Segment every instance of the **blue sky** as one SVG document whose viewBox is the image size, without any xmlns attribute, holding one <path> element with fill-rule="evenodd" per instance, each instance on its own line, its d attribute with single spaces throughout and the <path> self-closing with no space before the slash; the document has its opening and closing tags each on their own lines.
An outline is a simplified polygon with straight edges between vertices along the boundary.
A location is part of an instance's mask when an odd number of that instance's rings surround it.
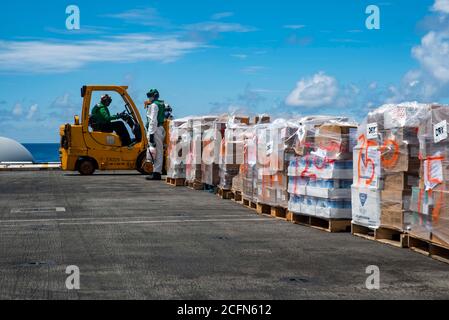
<svg viewBox="0 0 449 320">
<path fill-rule="evenodd" d="M 223 112 L 258 113 L 266 112 L 280 116 L 295 114 L 337 114 L 362 119 L 368 110 L 387 102 L 418 100 L 422 102 L 448 102 L 449 92 L 449 0 L 378 1 L 332 0 L 300 1 L 171 0 L 161 1 L 25 1 L 18 0 L 2 4 L 0 38 L 0 134 L 24 142 L 58 142 L 58 125 L 72 121 L 73 115 L 80 112 L 81 100 L 78 89 L 85 84 L 117 84 L 130 86 L 130 93 L 137 104 L 141 106 L 150 87 L 158 87 L 164 99 L 174 106 L 176 117 Z M 66 7 L 72 3 L 80 8 L 81 28 L 78 32 L 66 30 Z M 380 7 L 381 30 L 367 30 L 365 8 L 371 3 Z"/>
</svg>

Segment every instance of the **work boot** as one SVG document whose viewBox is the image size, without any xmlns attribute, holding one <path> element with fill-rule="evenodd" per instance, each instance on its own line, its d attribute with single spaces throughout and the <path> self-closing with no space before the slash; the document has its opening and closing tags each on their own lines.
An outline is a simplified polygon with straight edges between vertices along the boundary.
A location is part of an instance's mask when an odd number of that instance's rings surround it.
<svg viewBox="0 0 449 320">
<path fill-rule="evenodd" d="M 153 173 L 153 174 L 147 177 L 146 176 L 146 180 L 153 181 L 160 181 L 161 179 L 161 174 L 159 173 Z"/>
</svg>

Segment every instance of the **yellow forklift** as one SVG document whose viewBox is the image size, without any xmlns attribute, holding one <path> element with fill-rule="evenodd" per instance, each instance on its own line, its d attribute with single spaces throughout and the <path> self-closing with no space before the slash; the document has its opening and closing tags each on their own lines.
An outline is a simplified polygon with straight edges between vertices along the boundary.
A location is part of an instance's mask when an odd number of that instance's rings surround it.
<svg viewBox="0 0 449 320">
<path fill-rule="evenodd" d="M 136 170 L 144 175 L 151 174 L 153 169 L 152 163 L 146 161 L 146 153 L 148 146 L 148 142 L 146 136 L 146 129 L 139 112 L 133 101 L 127 92 L 128 86 L 109 86 L 94 85 L 90 86 L 83 86 L 81 90 L 81 96 L 83 99 L 81 119 L 77 116 L 74 117 L 74 124 L 65 124 L 60 127 L 60 133 L 61 141 L 60 152 L 61 166 L 64 171 L 77 171 L 82 175 L 91 175 L 97 170 Z M 92 95 L 96 92 L 106 93 L 111 92 L 117 93 L 122 97 L 124 105 L 124 110 L 121 114 L 121 118 L 129 127 L 134 137 L 130 146 L 123 146 L 120 137 L 114 133 L 95 131 L 89 123 Z M 167 120 L 164 124 L 166 131 L 166 142 L 169 134 L 168 129 L 169 121 Z"/>
</svg>

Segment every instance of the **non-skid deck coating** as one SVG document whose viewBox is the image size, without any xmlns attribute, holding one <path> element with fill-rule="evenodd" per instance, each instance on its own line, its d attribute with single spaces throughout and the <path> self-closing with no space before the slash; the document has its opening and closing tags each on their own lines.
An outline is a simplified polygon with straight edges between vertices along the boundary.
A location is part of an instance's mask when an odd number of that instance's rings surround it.
<svg viewBox="0 0 449 320">
<path fill-rule="evenodd" d="M 333 234 L 263 216 L 232 201 L 225 200 L 205 191 L 196 191 L 183 187 L 172 187 L 163 182 L 147 182 L 141 175 L 128 173 L 102 174 L 87 177 L 56 171 L 23 172 L 0 172 L 0 299 L 325 299 L 392 299 L 409 298 L 436 299 L 449 298 L 449 266 L 406 249 L 401 249 L 345 234 Z M 364 284 L 368 276 L 365 272 L 368 265 L 377 265 L 380 269 L 380 290 L 368 290 Z M 80 290 L 67 290 L 65 268 L 74 264 L 80 268 Z"/>
</svg>

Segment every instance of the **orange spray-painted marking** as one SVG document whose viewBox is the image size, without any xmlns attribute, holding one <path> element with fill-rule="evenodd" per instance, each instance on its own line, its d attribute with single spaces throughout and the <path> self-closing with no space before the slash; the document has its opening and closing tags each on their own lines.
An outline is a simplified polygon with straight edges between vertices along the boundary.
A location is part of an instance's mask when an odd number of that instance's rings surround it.
<svg viewBox="0 0 449 320">
<path fill-rule="evenodd" d="M 397 142 L 395 140 L 391 139 L 386 139 L 388 140 L 385 140 L 383 145 L 380 148 L 382 154 L 381 158 L 382 162 L 382 165 L 386 168 L 391 168 L 395 166 L 399 158 L 399 146 Z M 391 158 L 387 159 L 383 154 L 384 151 L 387 150 L 389 145 L 392 145 L 394 149 L 393 154 Z"/>
<path fill-rule="evenodd" d="M 358 182 L 360 182 L 361 178 L 361 167 L 362 161 L 365 168 L 369 166 L 367 165 L 370 163 L 372 167 L 372 173 L 370 177 L 371 178 L 366 179 L 365 183 L 366 185 L 370 185 L 374 179 L 375 173 L 375 164 L 373 160 L 369 158 L 368 157 L 368 148 L 371 147 L 376 147 L 377 143 L 376 142 L 367 140 L 364 134 L 363 134 L 359 136 L 358 140 L 362 140 L 362 146 L 360 149 L 358 159 Z M 365 158 L 363 161 L 363 152 L 365 152 Z"/>
<path fill-rule="evenodd" d="M 432 211 L 432 221 L 436 223 L 437 224 L 439 220 L 440 215 L 443 202 L 443 193 L 441 192 L 439 192 L 440 196 L 439 195 L 439 199 L 437 199 L 434 207 Z"/>
</svg>

